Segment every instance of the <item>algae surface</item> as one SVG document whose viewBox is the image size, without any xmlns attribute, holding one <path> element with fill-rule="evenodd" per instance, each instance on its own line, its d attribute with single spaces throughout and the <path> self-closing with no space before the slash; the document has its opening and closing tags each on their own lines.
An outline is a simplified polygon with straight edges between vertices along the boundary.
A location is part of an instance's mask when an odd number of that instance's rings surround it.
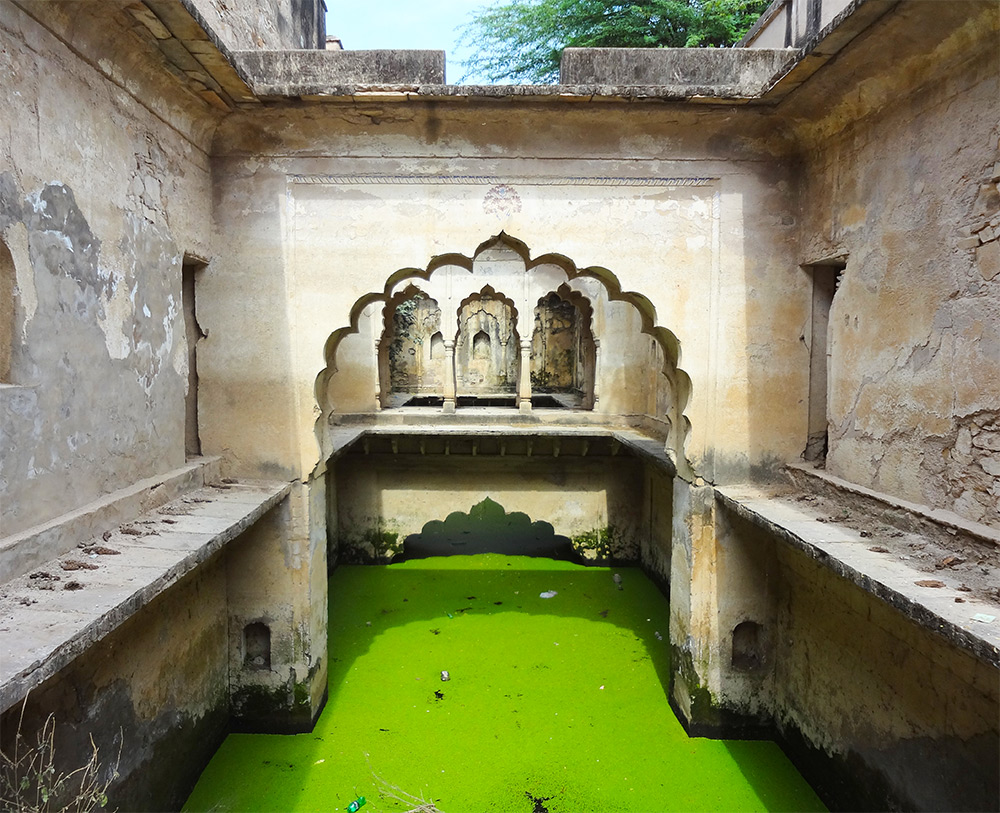
<svg viewBox="0 0 1000 813">
<path fill-rule="evenodd" d="M 823 810 L 819 800 L 773 742 L 730 742 L 688 738 L 666 702 L 669 675 L 668 606 L 661 593 L 637 568 L 617 568 L 624 590 L 616 589 L 611 570 L 545 559 L 487 554 L 415 560 L 381 567 L 342 566 L 330 581 L 330 690 L 328 704 L 312 733 L 299 735 L 230 735 L 214 757 L 184 807 L 189 811 L 300 811 L 343 810 L 358 796 L 367 797 L 367 811 L 407 809 L 390 797 L 374 775 L 447 811 L 531 811 Z"/>
</svg>

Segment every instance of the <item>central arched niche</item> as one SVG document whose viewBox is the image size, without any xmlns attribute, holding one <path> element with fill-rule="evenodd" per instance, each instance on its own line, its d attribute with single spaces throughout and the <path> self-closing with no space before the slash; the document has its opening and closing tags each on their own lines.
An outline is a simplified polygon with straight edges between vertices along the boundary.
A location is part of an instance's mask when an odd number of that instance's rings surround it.
<svg viewBox="0 0 1000 813">
<path fill-rule="evenodd" d="M 512 301 L 488 285 L 464 300 L 459 307 L 457 317 L 458 325 L 454 361 L 457 398 L 461 399 L 465 396 L 488 399 L 510 395 L 512 404 L 517 388 L 520 352 L 520 344 L 516 327 L 517 312 Z"/>
<path fill-rule="evenodd" d="M 657 325 L 654 307 L 642 294 L 622 290 L 613 272 L 599 267 L 579 269 L 564 255 L 546 254 L 532 260 L 526 245 L 503 233 L 481 244 L 471 257 L 459 254 L 438 255 L 424 269 L 406 268 L 390 274 L 382 291 L 362 295 L 352 308 L 350 324 L 332 331 L 325 348 L 327 365 L 317 379 L 317 399 L 322 412 L 317 428 L 325 456 L 334 448 L 329 431 L 346 414 L 371 413 L 408 404 L 449 410 L 462 407 L 458 397 L 475 395 L 475 388 L 502 393 L 506 402 L 527 411 L 544 398 L 594 415 L 627 416 L 655 435 L 665 436 L 679 466 L 685 468 L 682 451 L 689 427 L 683 413 L 690 394 L 690 378 L 678 367 L 679 343 L 671 330 Z M 400 335 L 408 319 L 417 331 L 407 337 Z"/>
</svg>

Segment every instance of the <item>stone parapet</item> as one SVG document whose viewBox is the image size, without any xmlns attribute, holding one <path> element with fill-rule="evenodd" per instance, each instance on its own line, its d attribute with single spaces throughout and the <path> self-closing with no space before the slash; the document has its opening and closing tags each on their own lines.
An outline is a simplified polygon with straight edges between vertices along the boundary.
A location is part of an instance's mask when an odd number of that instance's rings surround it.
<svg viewBox="0 0 1000 813">
<path fill-rule="evenodd" d="M 560 70 L 560 82 L 564 85 L 594 85 L 604 88 L 628 86 L 652 86 L 669 89 L 685 97 L 755 98 L 761 96 L 774 81 L 789 70 L 799 56 L 795 49 L 706 49 L 684 48 L 566 48 L 563 53 Z"/>
<path fill-rule="evenodd" d="M 436 50 L 293 50 L 289 51 L 238 51 L 233 53 L 234 63 L 251 84 L 256 95 L 264 98 L 324 95 L 343 95 L 339 89 L 345 86 L 400 86 L 443 85 L 445 81 L 445 52 Z"/>
</svg>

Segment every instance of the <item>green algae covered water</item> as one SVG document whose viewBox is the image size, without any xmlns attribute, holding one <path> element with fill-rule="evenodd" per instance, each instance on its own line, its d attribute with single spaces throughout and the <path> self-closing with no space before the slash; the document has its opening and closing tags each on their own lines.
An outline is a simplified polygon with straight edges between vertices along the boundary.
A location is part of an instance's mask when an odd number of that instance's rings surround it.
<svg viewBox="0 0 1000 813">
<path fill-rule="evenodd" d="M 637 569 L 619 568 L 623 590 L 616 589 L 611 570 L 543 559 L 486 554 L 417 560 L 381 567 L 343 566 L 330 581 L 329 701 L 313 732 L 300 735 L 230 735 L 209 764 L 185 806 L 186 811 L 342 811 L 360 795 L 366 798 L 365 812 L 408 810 L 424 799 L 446 813 L 492 811 L 570 813 L 596 811 L 751 810 L 798 811 L 824 810 L 820 801 L 774 743 L 689 739 L 668 706 L 668 604 L 654 585 Z"/>
</svg>

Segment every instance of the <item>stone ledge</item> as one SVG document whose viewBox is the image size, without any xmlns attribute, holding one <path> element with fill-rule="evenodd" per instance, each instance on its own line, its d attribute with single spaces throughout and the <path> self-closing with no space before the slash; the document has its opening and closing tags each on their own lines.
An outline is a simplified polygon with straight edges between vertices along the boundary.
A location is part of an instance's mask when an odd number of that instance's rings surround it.
<svg viewBox="0 0 1000 813">
<path fill-rule="evenodd" d="M 908 525 L 912 527 L 915 519 L 918 524 L 923 520 L 941 528 L 946 533 L 962 534 L 984 544 L 1000 548 L 1000 530 L 965 518 L 955 513 L 941 509 L 935 509 L 888 495 L 842 479 L 807 464 L 788 464 L 787 469 L 794 483 L 806 487 L 848 494 L 866 501 L 881 510 L 890 509 L 906 516 L 910 521 Z"/>
<path fill-rule="evenodd" d="M 570 426 L 527 422 L 520 424 L 502 424 L 462 422 L 450 425 L 439 422 L 429 422 L 424 424 L 379 425 L 363 427 L 339 427 L 330 433 L 334 446 L 330 459 L 335 459 L 366 437 L 418 437 L 423 436 L 441 438 L 541 438 L 550 439 L 567 438 L 571 439 L 608 438 L 614 440 L 635 456 L 661 468 L 671 476 L 677 476 L 676 464 L 669 450 L 665 449 L 664 440 L 633 429 L 591 425 Z"/>
<path fill-rule="evenodd" d="M 22 576 L 0 587 L 0 711 L 6 710 L 124 622 L 246 530 L 289 494 L 290 484 L 283 482 L 247 482 L 206 486 L 142 514 L 117 531 L 99 535 L 78 545 L 73 555 L 49 560 L 29 576 Z M 67 571 L 63 563 L 72 560 L 85 566 Z"/>
<path fill-rule="evenodd" d="M 850 527 L 825 520 L 804 506 L 752 487 L 744 486 L 715 487 L 716 497 L 724 507 L 745 520 L 780 538 L 849 581 L 898 610 L 917 624 L 938 634 L 951 643 L 994 667 L 1000 667 L 1000 606 L 969 596 L 946 582 L 957 580 L 943 570 L 937 579 L 945 582 L 945 587 L 934 589 L 918 586 L 915 582 L 928 579 L 928 573 L 869 549 L 872 541 Z M 985 623 L 974 619 L 977 614 L 994 619 Z"/>
<path fill-rule="evenodd" d="M 220 477 L 220 457 L 198 459 L 162 475 L 141 480 L 126 488 L 112 493 L 50 521 L 24 530 L 0 540 L 0 584 L 24 574 L 41 564 L 73 549 L 79 541 L 96 536 L 164 503 Z"/>
</svg>

